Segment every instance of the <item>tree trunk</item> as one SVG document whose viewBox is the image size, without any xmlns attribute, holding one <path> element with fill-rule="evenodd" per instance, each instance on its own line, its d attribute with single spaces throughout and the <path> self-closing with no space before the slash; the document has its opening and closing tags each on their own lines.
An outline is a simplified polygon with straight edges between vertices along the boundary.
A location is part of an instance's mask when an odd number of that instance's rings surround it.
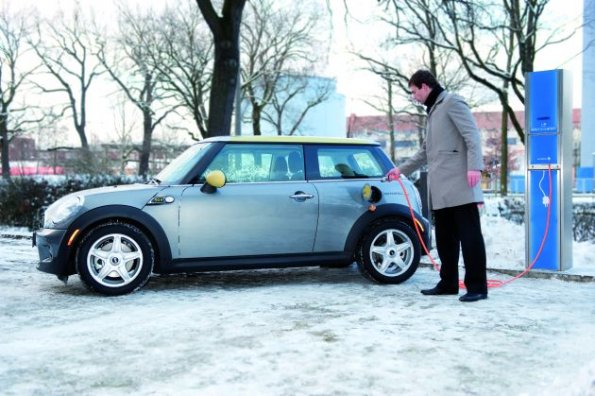
<svg viewBox="0 0 595 396">
<path fill-rule="evenodd" d="M 84 124 L 77 124 L 75 120 L 75 127 L 80 139 L 81 143 L 81 156 L 79 164 L 80 170 L 89 173 L 93 173 L 97 171 L 95 165 L 95 159 L 91 152 L 86 135 L 85 128 Z"/>
<path fill-rule="evenodd" d="M 252 105 L 252 118 L 253 134 L 254 136 L 258 136 L 262 135 L 261 128 L 261 110 L 262 110 L 259 106 L 254 103 Z"/>
<path fill-rule="evenodd" d="M 85 127 L 83 126 L 77 126 L 76 129 L 80 139 L 81 143 L 81 147 L 82 147 L 84 151 L 89 151 L 89 146 L 85 131 Z"/>
<path fill-rule="evenodd" d="M 239 52 L 237 44 L 226 38 L 215 42 L 215 61 L 212 84 L 212 88 L 209 105 L 208 136 L 225 136 L 230 134 L 231 126 L 231 116 L 233 112 L 234 98 L 237 81 L 237 77 Z"/>
<path fill-rule="evenodd" d="M 9 152 L 9 147 L 8 132 L 7 121 L 5 117 L 0 117 L 0 140 L 1 154 L 2 162 L 1 160 L 2 170 L 2 178 L 7 181 L 10 180 L 10 175 Z"/>
<path fill-rule="evenodd" d="M 393 103 L 393 99 L 392 82 L 389 78 L 387 81 L 388 85 L 388 114 L 389 136 L 389 141 L 390 157 L 393 163 L 395 163 L 395 130 L 394 126 Z"/>
<path fill-rule="evenodd" d="M 508 162 L 508 116 L 503 106 L 502 110 L 501 121 L 501 147 L 500 170 L 500 192 L 502 196 L 507 196 L 507 184 Z"/>
<path fill-rule="evenodd" d="M 142 148 L 140 153 L 139 170 L 139 175 L 145 178 L 149 170 L 149 161 L 151 152 L 152 140 L 152 117 L 150 109 L 146 108 L 143 112 L 143 137 Z"/>
<path fill-rule="evenodd" d="M 231 124 L 236 88 L 238 82 L 239 60 L 239 36 L 242 13 L 246 0 L 224 0 L 222 17 L 217 16 L 210 1 L 204 0 L 196 0 L 203 16 L 213 34 L 215 51 L 214 66 L 209 104 L 208 137 L 229 135 L 231 130 Z"/>
</svg>

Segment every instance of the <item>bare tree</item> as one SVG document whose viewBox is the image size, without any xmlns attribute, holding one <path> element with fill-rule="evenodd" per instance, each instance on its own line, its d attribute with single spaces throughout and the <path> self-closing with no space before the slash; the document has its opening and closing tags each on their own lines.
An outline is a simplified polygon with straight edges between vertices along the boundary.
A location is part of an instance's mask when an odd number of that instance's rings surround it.
<svg viewBox="0 0 595 396">
<path fill-rule="evenodd" d="M 114 40 L 115 46 L 111 52 L 106 42 L 102 42 L 97 55 L 100 62 L 105 68 L 110 76 L 117 84 L 125 95 L 141 112 L 143 121 L 143 134 L 142 145 L 140 149 L 139 175 L 145 177 L 149 170 L 149 161 L 151 153 L 152 137 L 156 128 L 176 107 L 163 105 L 159 108 L 160 103 L 168 99 L 162 83 L 162 73 L 153 61 L 153 54 L 159 50 L 152 45 L 153 41 L 145 39 L 152 35 L 159 23 L 151 10 L 143 14 L 140 10 L 134 11 L 121 5 L 120 10 L 119 30 L 117 38 Z M 115 55 L 108 60 L 108 52 Z"/>
<path fill-rule="evenodd" d="M 223 0 L 222 15 L 218 16 L 210 0 L 196 0 L 198 6 L 213 35 L 215 51 L 213 73 L 209 103 L 209 114 L 207 130 L 207 136 L 230 135 L 231 121 L 239 73 L 239 40 L 242 15 L 246 0 Z"/>
<path fill-rule="evenodd" d="M 262 119 L 274 127 L 278 135 L 293 135 L 300 134 L 305 127 L 303 122 L 308 112 L 315 107 L 328 99 L 334 82 L 327 78 L 309 76 L 293 75 L 284 75 L 279 78 L 276 84 L 276 88 L 268 106 L 264 107 L 262 111 Z"/>
<path fill-rule="evenodd" d="M 128 162 L 132 153 L 138 150 L 134 143 L 133 136 L 133 132 L 137 127 L 136 123 L 137 119 L 133 117 L 129 117 L 129 111 L 127 111 L 126 106 L 129 101 L 125 94 L 121 93 L 122 97 L 117 100 L 114 106 L 114 130 L 116 137 L 115 145 L 116 144 L 120 159 L 120 173 L 124 174 L 126 170 L 126 165 Z"/>
<path fill-rule="evenodd" d="M 508 158 L 507 145 L 508 120 L 510 120 L 520 139 L 524 142 L 523 128 L 512 107 L 508 94 L 511 88 L 519 100 L 524 104 L 524 74 L 533 70 L 535 55 L 546 46 L 566 40 L 572 33 L 560 36 L 559 28 L 549 31 L 540 26 L 540 19 L 549 0 L 504 0 L 500 2 L 475 2 L 464 0 L 413 0 L 406 2 L 399 2 L 395 0 L 380 0 L 388 8 L 392 8 L 395 16 L 394 23 L 397 37 L 405 37 L 411 42 L 425 47 L 432 46 L 457 57 L 458 63 L 470 78 L 493 92 L 498 98 L 503 110 L 502 129 L 502 151 L 501 188 L 505 194 Z M 421 20 L 427 21 L 426 26 L 433 26 L 431 30 L 420 29 Z M 548 35 L 544 40 L 538 40 L 538 33 Z M 416 23 L 407 22 L 413 19 Z"/>
<path fill-rule="evenodd" d="M 549 0 L 504 0 L 501 4 L 487 5 L 483 7 L 467 3 L 457 4 L 453 2 L 444 5 L 454 35 L 445 35 L 445 43 L 458 54 L 469 76 L 496 93 L 502 106 L 503 112 L 501 127 L 501 155 L 499 172 L 501 193 L 507 195 L 508 153 L 508 118 L 511 121 L 521 141 L 525 142 L 524 128 L 513 109 L 508 95 L 510 88 L 520 102 L 524 104 L 524 75 L 534 70 L 535 55 L 546 46 L 568 39 L 572 33 L 556 39 L 558 30 L 549 33 L 540 27 L 540 19 Z M 478 42 L 491 42 L 488 53 Z M 539 45 L 538 37 L 540 32 L 549 36 Z"/>
<path fill-rule="evenodd" d="M 161 23 L 157 26 L 153 36 L 159 51 L 154 54 L 153 64 L 161 72 L 164 88 L 172 94 L 176 100 L 191 116 L 195 124 L 197 132 L 187 130 L 192 140 L 200 140 L 207 136 L 208 115 L 207 110 L 211 84 L 213 61 L 213 41 L 209 34 L 208 29 L 197 8 L 187 1 L 173 8 L 167 8 L 161 17 Z"/>
<path fill-rule="evenodd" d="M 415 123 L 420 146 L 424 138 L 426 115 L 424 106 L 410 101 L 408 81 L 411 74 L 415 69 L 423 68 L 427 69 L 440 78 L 442 84 L 449 90 L 457 91 L 473 89 L 469 86 L 469 80 L 455 55 L 435 44 L 440 34 L 437 20 L 433 18 L 431 8 L 419 8 L 415 1 L 407 2 L 383 1 L 384 11 L 379 19 L 392 29 L 381 44 L 374 50 L 354 51 L 354 55 L 365 62 L 365 68 L 379 77 L 383 83 L 383 96 L 376 97 L 374 101 L 366 101 L 367 104 L 386 115 L 389 128 L 390 152 L 394 162 L 394 124 L 399 116 Z M 419 0 L 424 4 L 430 1 Z M 392 7 L 396 9 L 391 13 Z"/>
<path fill-rule="evenodd" d="M 434 46 L 455 55 L 469 77 L 495 93 L 522 141 L 524 141 L 523 127 L 518 120 L 506 95 L 503 87 L 510 88 L 521 102 L 524 103 L 524 74 L 533 70 L 535 56 L 541 50 L 550 45 L 562 42 L 570 37 L 574 32 L 562 34 L 559 28 L 549 30 L 540 25 L 540 19 L 549 0 L 504 0 L 500 2 L 476 2 L 465 0 L 413 0 L 406 2 L 399 2 L 395 0 L 380 0 L 384 4 L 391 7 L 395 15 L 397 34 L 407 34 L 412 43 Z M 436 28 L 429 33 L 404 23 L 413 15 L 422 15 Z M 547 35 L 544 39 L 538 41 L 538 34 Z M 505 80 L 507 84 L 497 83 Z"/>
<path fill-rule="evenodd" d="M 31 32 L 31 24 L 25 12 L 11 13 L 6 5 L 0 11 L 0 139 L 2 178 L 6 180 L 10 179 L 9 143 L 18 134 L 25 129 L 25 125 L 38 121 L 30 118 L 34 115 L 24 107 L 17 107 L 15 99 L 25 82 L 36 70 L 38 66 L 31 66 L 19 68 L 23 58 L 29 50 L 26 46 L 26 39 Z"/>
<path fill-rule="evenodd" d="M 71 112 L 74 127 L 80 139 L 83 156 L 80 166 L 86 171 L 93 171 L 93 157 L 90 153 L 87 132 L 87 114 L 89 89 L 93 81 L 101 74 L 100 65 L 95 56 L 97 49 L 97 39 L 91 32 L 90 28 L 94 22 L 94 17 L 87 18 L 78 5 L 74 8 L 70 19 L 62 14 L 57 14 L 52 21 L 47 20 L 37 23 L 38 29 L 36 39 L 30 43 L 50 76 L 57 82 L 56 86 L 47 85 L 45 80 L 36 82 L 37 87 L 45 94 L 60 94 L 66 96 L 67 100 L 62 109 L 61 114 Z"/>
<path fill-rule="evenodd" d="M 381 78 L 383 83 L 382 90 L 383 96 L 379 98 L 374 102 L 368 100 L 364 101 L 373 108 L 385 114 L 387 119 L 389 139 L 389 154 L 392 161 L 396 164 L 395 129 L 395 116 L 399 111 L 396 106 L 395 100 L 397 95 L 394 88 L 397 85 L 402 84 L 402 81 L 395 77 L 390 68 L 385 65 L 381 65 L 381 69 L 376 68 L 372 62 L 370 70 L 376 74 Z"/>
<path fill-rule="evenodd" d="M 272 0 L 264 0 L 256 2 L 248 2 L 248 6 L 242 26 L 241 43 L 243 59 L 242 66 L 242 91 L 250 104 L 251 120 L 254 135 L 262 135 L 261 122 L 265 110 L 275 97 L 277 108 L 282 108 L 280 97 L 295 98 L 299 90 L 307 89 L 307 74 L 314 74 L 315 66 L 325 63 L 328 50 L 322 31 L 329 31 L 323 27 L 324 20 L 321 16 L 321 11 L 311 3 L 303 2 L 278 5 Z M 326 91 L 315 100 L 310 100 L 299 112 L 303 118 L 309 109 L 322 102 L 328 96 Z M 295 80 L 292 84 L 289 80 L 290 74 Z M 299 125 L 292 125 L 291 129 L 295 131 Z M 268 108 L 269 119 L 274 118 Z M 283 95 L 282 90 L 286 91 Z"/>
</svg>

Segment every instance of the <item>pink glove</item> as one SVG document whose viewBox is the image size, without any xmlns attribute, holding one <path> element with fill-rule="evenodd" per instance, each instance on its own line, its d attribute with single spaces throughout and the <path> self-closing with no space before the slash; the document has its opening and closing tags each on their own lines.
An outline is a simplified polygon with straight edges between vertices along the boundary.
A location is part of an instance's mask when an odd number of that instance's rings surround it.
<svg viewBox="0 0 595 396">
<path fill-rule="evenodd" d="M 474 187 L 480 181 L 481 177 L 481 172 L 477 170 L 471 170 L 467 172 L 467 178 L 468 186 L 470 187 Z"/>
<path fill-rule="evenodd" d="M 399 169 L 395 167 L 396 168 L 391 169 L 387 174 L 386 177 L 389 182 L 394 180 L 398 180 L 400 177 L 401 173 Z"/>
</svg>

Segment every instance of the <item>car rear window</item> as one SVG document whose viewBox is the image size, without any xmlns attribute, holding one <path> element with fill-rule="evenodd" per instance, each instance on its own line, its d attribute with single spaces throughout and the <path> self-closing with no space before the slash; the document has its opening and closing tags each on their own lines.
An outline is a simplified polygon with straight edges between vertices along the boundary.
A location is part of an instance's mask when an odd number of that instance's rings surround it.
<svg viewBox="0 0 595 396">
<path fill-rule="evenodd" d="M 374 146 L 317 146 L 312 148 L 312 153 L 310 154 L 313 164 L 309 164 L 309 179 L 337 179 L 370 178 L 383 177 L 385 173 L 378 157 L 377 148 Z"/>
</svg>

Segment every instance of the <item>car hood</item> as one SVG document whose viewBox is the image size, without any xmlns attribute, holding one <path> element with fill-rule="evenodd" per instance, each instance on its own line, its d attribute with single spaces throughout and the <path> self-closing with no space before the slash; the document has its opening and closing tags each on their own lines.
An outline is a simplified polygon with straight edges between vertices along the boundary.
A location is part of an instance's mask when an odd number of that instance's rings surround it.
<svg viewBox="0 0 595 396">
<path fill-rule="evenodd" d="M 121 185 L 102 187 L 80 191 L 72 194 L 84 197 L 84 207 L 88 209 L 92 209 L 97 207 L 109 205 L 125 205 L 140 208 L 144 207 L 148 201 L 160 191 L 168 187 L 166 186 L 143 184 L 130 184 L 128 185 Z"/>
</svg>

